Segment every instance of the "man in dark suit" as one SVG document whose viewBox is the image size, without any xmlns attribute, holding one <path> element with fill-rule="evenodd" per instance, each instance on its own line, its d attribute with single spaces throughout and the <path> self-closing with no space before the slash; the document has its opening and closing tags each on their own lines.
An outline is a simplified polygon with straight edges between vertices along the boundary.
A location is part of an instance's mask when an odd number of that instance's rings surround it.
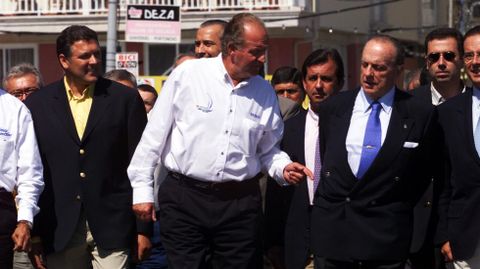
<svg viewBox="0 0 480 269">
<path fill-rule="evenodd" d="M 137 91 L 110 80 L 101 78 L 101 52 L 96 33 L 87 27 L 74 25 L 64 29 L 57 39 L 57 57 L 65 73 L 62 79 L 47 86 L 31 95 L 26 103 L 32 113 L 44 169 L 45 189 L 40 198 L 40 206 L 45 209 L 37 216 L 33 233 L 37 238 L 35 263 L 39 266 L 45 266 L 45 261 L 48 268 L 127 268 L 131 245 L 136 239 L 136 231 L 135 216 L 132 210 L 132 190 L 126 170 L 146 123 L 146 115 L 143 103 Z M 40 239 L 47 261 L 41 260 L 38 243 Z M 141 243 L 149 239 L 140 234 L 138 238 Z M 145 225 L 137 227 L 147 232 Z"/>
<path fill-rule="evenodd" d="M 318 121 L 317 110 L 320 103 L 341 90 L 344 82 L 344 71 L 342 59 L 336 49 L 318 49 L 310 54 L 305 60 L 302 69 L 302 77 L 303 87 L 310 100 L 309 110 L 303 110 L 297 115 L 285 122 L 284 136 L 281 143 L 281 148 L 293 159 L 300 163 L 305 164 L 311 171 L 315 170 L 315 163 L 316 145 L 318 138 Z M 302 182 L 295 186 L 283 187 L 282 192 L 288 192 L 289 196 L 285 197 L 285 203 L 280 210 L 285 213 L 282 216 L 282 222 L 286 222 L 285 229 L 285 237 L 284 241 L 285 247 L 285 268 L 304 268 L 309 263 L 311 253 L 309 239 L 311 203 L 313 199 L 314 180 L 310 179 Z M 283 239 L 283 233 L 279 237 Z"/>
<path fill-rule="evenodd" d="M 388 36 L 378 35 L 369 39 L 362 52 L 360 82 L 362 88 L 337 94 L 321 104 L 319 110 L 320 144 L 322 164 L 322 174 L 315 194 L 312 216 L 311 228 L 312 246 L 314 254 L 325 258 L 325 268 L 348 268 L 403 269 L 408 256 L 412 232 L 412 218 L 414 205 L 430 181 L 426 164 L 429 158 L 431 137 L 431 119 L 434 115 L 433 107 L 423 105 L 418 99 L 396 88 L 395 83 L 402 71 L 404 58 L 403 49 L 397 40 Z"/>
<path fill-rule="evenodd" d="M 426 68 L 431 78 L 431 83 L 420 87 L 412 91 L 412 94 L 421 98 L 426 106 L 432 104 L 436 106 L 453 97 L 461 93 L 464 89 L 463 83 L 460 77 L 463 64 L 463 36 L 457 29 L 451 28 L 439 28 L 430 32 L 425 39 Z M 436 210 L 440 189 L 432 189 L 442 185 L 432 183 L 436 181 L 443 181 L 443 170 L 438 168 L 439 163 L 434 163 L 437 167 L 432 169 L 432 182 L 414 209 L 414 231 L 412 240 L 410 260 L 410 265 L 412 269 L 444 268 L 443 258 L 439 248 L 434 248 L 433 241 L 435 227 L 438 220 L 435 214 L 431 212 Z M 442 154 L 442 152 L 437 152 L 435 156 Z M 438 151 L 442 150 L 439 146 Z"/>
<path fill-rule="evenodd" d="M 478 189 L 478 182 L 480 178 L 480 129 L 479 125 L 480 107 L 480 78 L 479 74 L 480 66 L 480 26 L 476 26 L 466 33 L 464 39 L 464 61 L 466 72 L 472 82 L 473 87 L 438 107 L 439 121 L 444 135 L 447 157 L 447 168 L 445 184 L 440 195 L 439 210 L 439 221 L 436 238 L 436 242 L 442 245 L 442 253 L 447 261 L 453 261 L 453 268 L 480 268 L 480 249 L 479 245 L 480 209 L 480 193 Z"/>
</svg>

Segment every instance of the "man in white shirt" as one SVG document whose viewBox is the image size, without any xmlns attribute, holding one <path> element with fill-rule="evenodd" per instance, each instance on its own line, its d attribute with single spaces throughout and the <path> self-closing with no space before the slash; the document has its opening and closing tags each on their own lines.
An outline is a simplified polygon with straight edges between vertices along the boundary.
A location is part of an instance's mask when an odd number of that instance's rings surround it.
<svg viewBox="0 0 480 269">
<path fill-rule="evenodd" d="M 0 89 L 0 160 L 0 214 L 0 268 L 12 268 L 13 256 L 13 250 L 26 251 L 30 250 L 30 233 L 33 223 L 33 218 L 39 211 L 37 204 L 39 196 L 43 189 L 44 185 L 42 174 L 43 170 L 37 144 L 30 112 L 19 100 Z M 12 192 L 17 191 L 15 201 Z"/>
<path fill-rule="evenodd" d="M 258 73 L 265 60 L 268 36 L 263 22 L 252 14 L 242 13 L 234 16 L 227 25 L 222 40 L 222 54 L 215 58 L 187 61 L 175 69 L 166 82 L 151 114 L 150 119 L 128 169 L 133 191 L 133 208 L 140 219 L 148 220 L 155 217 L 153 213 L 153 174 L 159 157 L 170 172 L 159 190 L 159 200 L 161 229 L 161 238 L 167 252 L 169 268 L 201 268 L 208 248 L 211 258 L 211 267 L 216 268 L 256 268 L 258 260 L 259 236 L 258 232 L 261 209 L 261 200 L 258 183 L 255 177 L 262 170 L 284 185 L 299 183 L 306 175 L 311 176 L 311 172 L 301 164 L 291 162 L 287 154 L 281 151 L 278 146 L 283 132 L 283 125 L 275 93 L 271 87 Z"/>
<path fill-rule="evenodd" d="M 377 35 L 368 40 L 362 52 L 360 76 L 361 88 L 340 93 L 321 103 L 319 111 L 320 152 L 322 163 L 322 172 L 315 194 L 311 218 L 311 241 L 314 254 L 325 258 L 325 268 L 403 269 L 408 256 L 413 226 L 412 218 L 414 205 L 430 181 L 428 170 L 432 137 L 431 118 L 435 115 L 433 107 L 424 105 L 415 97 L 395 87 L 395 83 L 402 72 L 404 57 L 402 45 L 395 39 L 384 35 Z"/>
</svg>

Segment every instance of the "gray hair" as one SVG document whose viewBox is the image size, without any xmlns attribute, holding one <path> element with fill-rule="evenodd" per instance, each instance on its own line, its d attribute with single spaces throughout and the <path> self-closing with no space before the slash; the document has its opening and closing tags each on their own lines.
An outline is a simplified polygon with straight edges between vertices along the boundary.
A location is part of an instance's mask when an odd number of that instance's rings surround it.
<svg viewBox="0 0 480 269">
<path fill-rule="evenodd" d="M 19 78 L 24 76 L 28 74 L 31 74 L 35 76 L 37 83 L 39 87 L 43 87 L 44 83 L 43 78 L 38 69 L 35 67 L 30 63 L 20 63 L 10 68 L 10 69 L 3 80 L 3 87 L 6 88 L 7 81 L 13 78 Z"/>
<path fill-rule="evenodd" d="M 108 72 L 104 74 L 104 78 L 109 79 L 115 81 L 120 81 L 124 80 L 125 81 L 129 81 L 134 87 L 135 88 L 137 87 L 137 83 L 136 78 L 133 74 L 126 70 L 122 69 L 113 69 L 115 70 L 108 71 Z"/>
</svg>

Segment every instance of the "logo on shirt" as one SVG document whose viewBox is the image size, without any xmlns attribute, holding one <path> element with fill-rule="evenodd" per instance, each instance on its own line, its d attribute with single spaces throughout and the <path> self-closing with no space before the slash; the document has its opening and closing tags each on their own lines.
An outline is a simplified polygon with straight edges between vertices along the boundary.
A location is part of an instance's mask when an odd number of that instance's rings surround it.
<svg viewBox="0 0 480 269">
<path fill-rule="evenodd" d="M 11 133 L 6 129 L 0 128 L 0 136 L 4 136 L 9 137 L 11 136 Z"/>
<path fill-rule="evenodd" d="M 260 115 L 258 115 L 252 112 L 250 112 L 249 115 L 253 118 L 259 120 L 260 119 Z"/>
</svg>

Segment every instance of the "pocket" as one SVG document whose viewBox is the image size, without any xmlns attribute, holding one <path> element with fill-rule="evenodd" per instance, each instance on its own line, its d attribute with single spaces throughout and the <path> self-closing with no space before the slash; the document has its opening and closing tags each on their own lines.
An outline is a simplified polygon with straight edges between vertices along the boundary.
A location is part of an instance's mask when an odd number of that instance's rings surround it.
<svg viewBox="0 0 480 269">
<path fill-rule="evenodd" d="M 11 139 L 6 137 L 0 136 L 0 159 L 1 163 L 7 163 L 12 157 L 16 155 L 15 150 L 14 141 Z"/>
<path fill-rule="evenodd" d="M 247 156 L 254 156 L 256 153 L 257 146 L 260 139 L 263 134 L 263 129 L 259 122 L 248 118 L 244 118 L 239 128 L 235 130 L 232 136 L 235 140 L 232 146 L 242 153 Z"/>
</svg>

